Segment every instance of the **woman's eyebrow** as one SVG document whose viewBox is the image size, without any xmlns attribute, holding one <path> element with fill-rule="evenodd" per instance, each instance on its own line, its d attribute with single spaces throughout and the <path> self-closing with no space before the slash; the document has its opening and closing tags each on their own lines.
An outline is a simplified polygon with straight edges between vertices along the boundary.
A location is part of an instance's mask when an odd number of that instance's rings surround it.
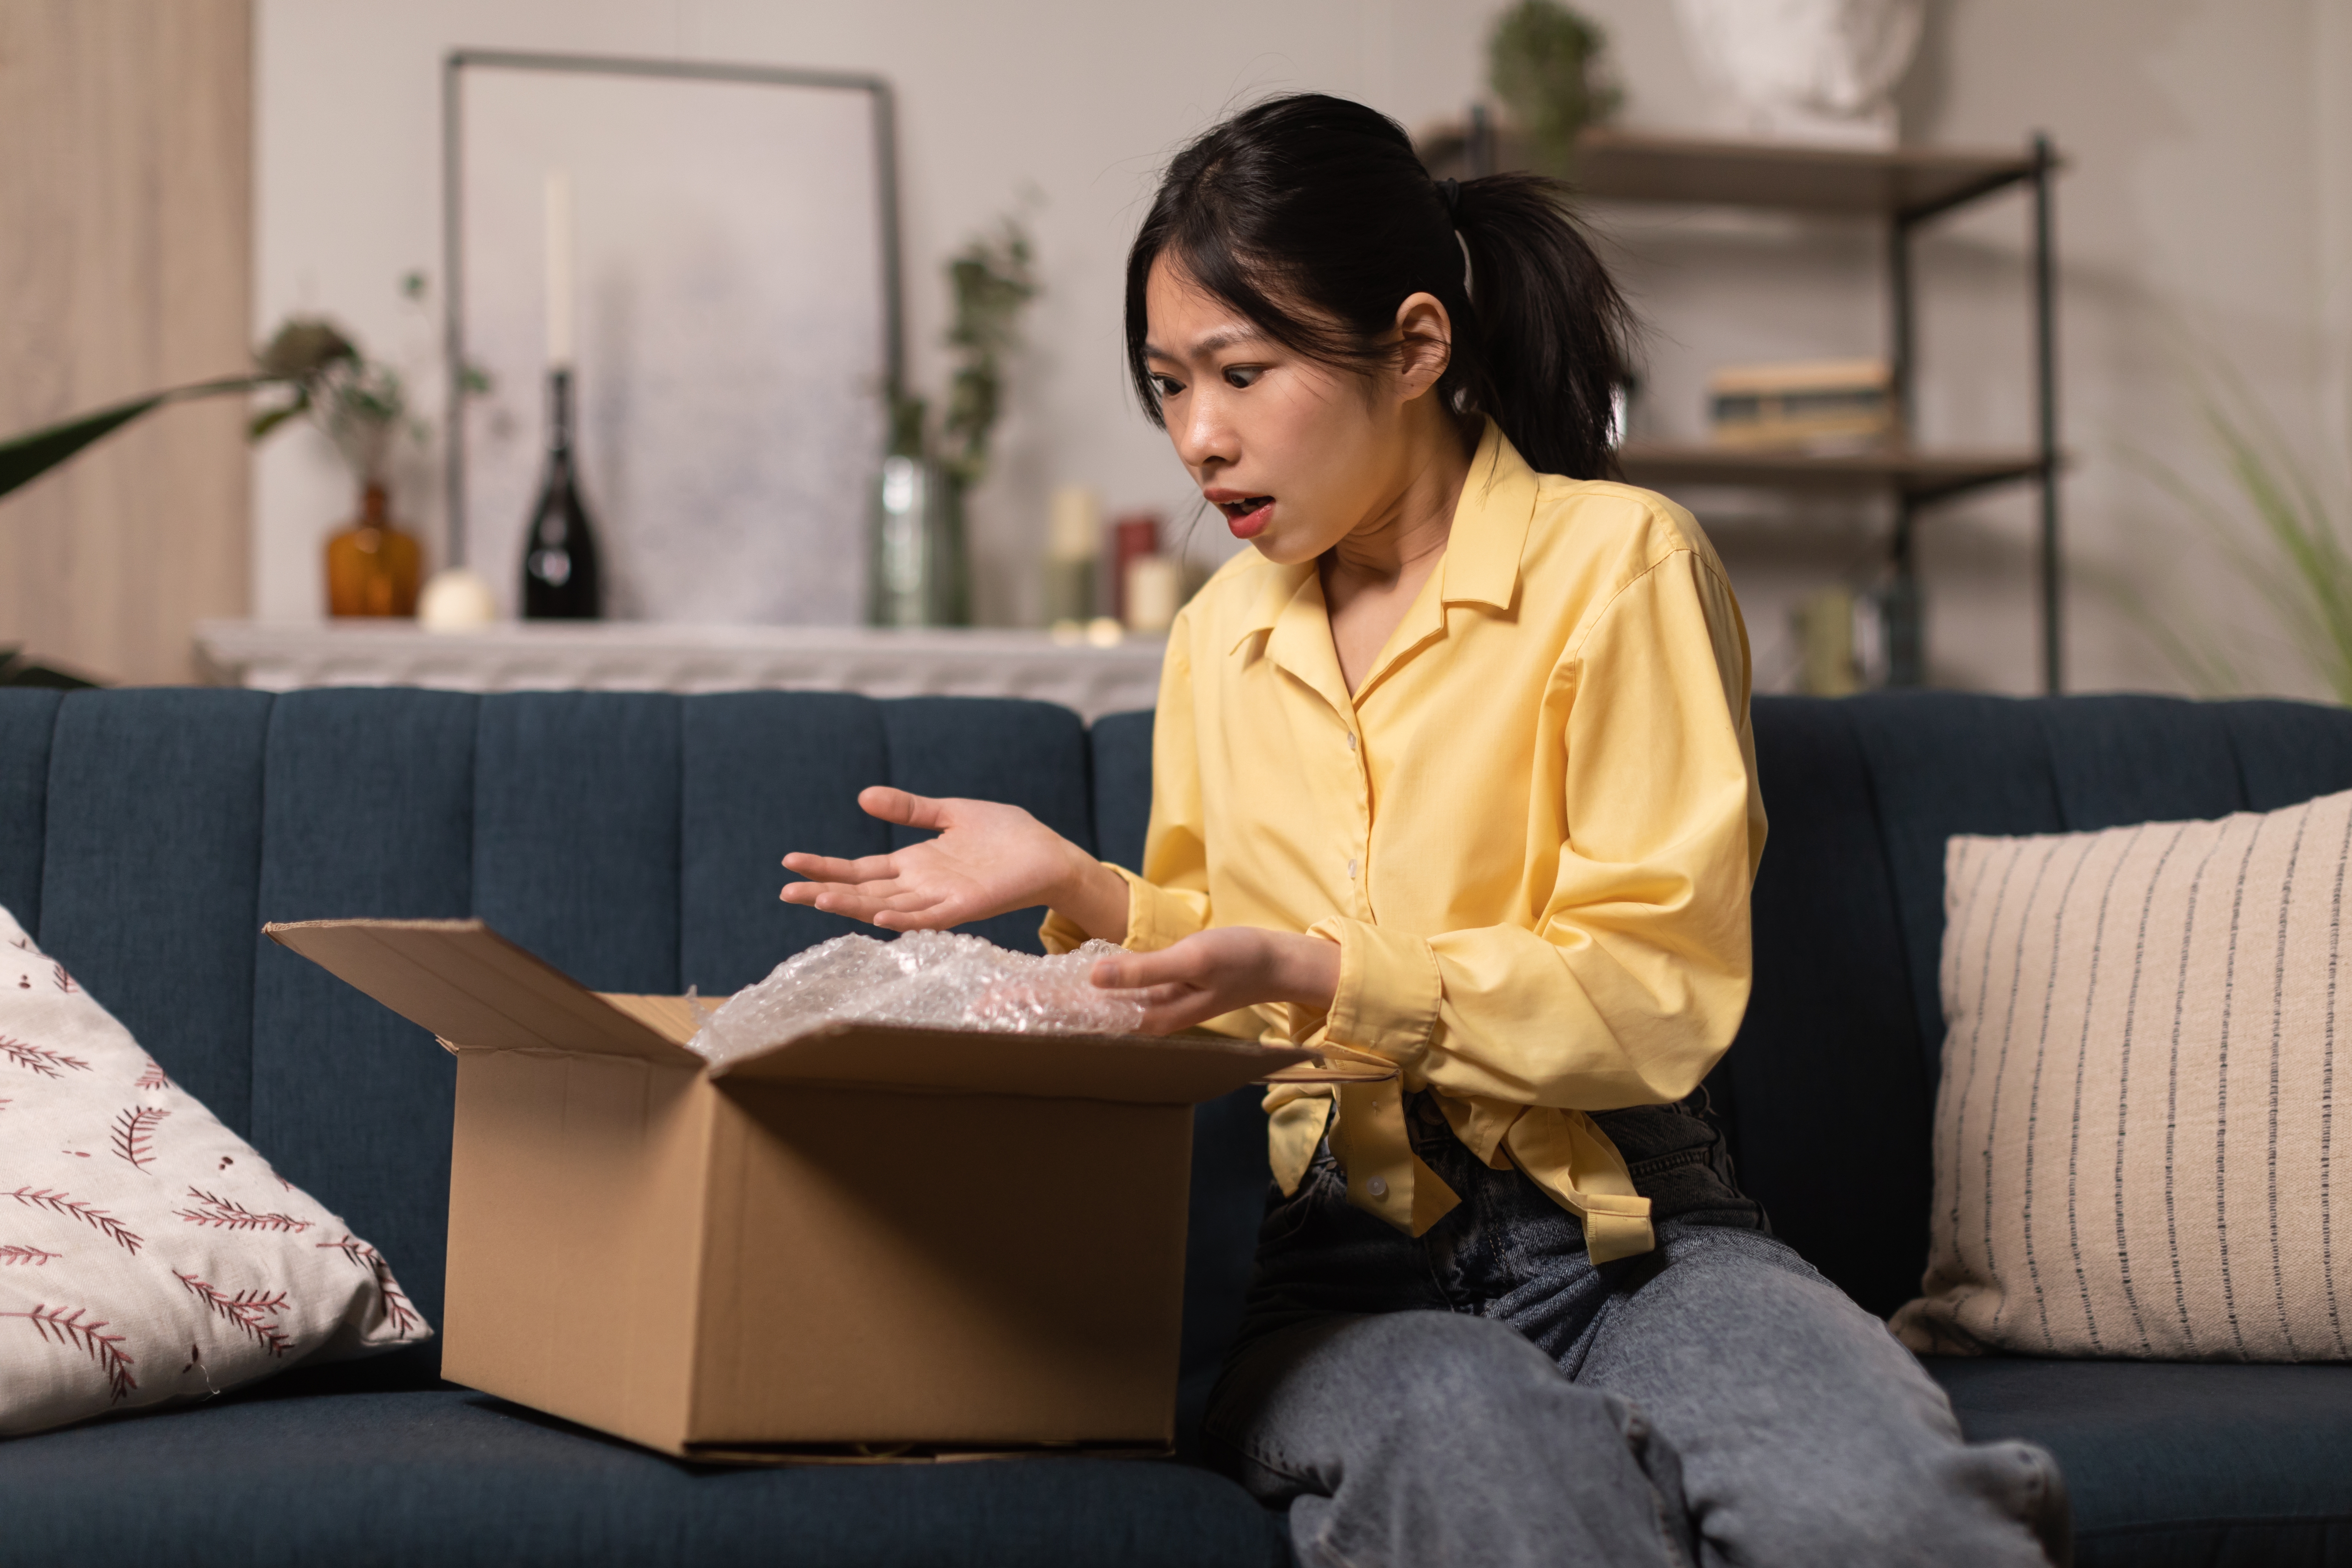
<svg viewBox="0 0 2352 1568">
<path fill-rule="evenodd" d="M 1252 326 L 1237 325 L 1213 330 L 1196 340 L 1192 346 L 1191 356 L 1195 359 L 1216 352 L 1239 343 L 1264 340 L 1264 334 Z M 1178 356 L 1160 347 L 1147 340 L 1142 350 L 1147 358 L 1178 361 Z"/>
</svg>

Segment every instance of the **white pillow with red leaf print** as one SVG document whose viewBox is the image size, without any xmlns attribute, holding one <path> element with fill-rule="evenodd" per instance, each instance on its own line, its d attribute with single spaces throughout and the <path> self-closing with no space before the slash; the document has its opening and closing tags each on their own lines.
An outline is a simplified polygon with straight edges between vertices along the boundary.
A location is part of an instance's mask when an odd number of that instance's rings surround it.
<svg viewBox="0 0 2352 1568">
<path fill-rule="evenodd" d="M 431 1335 L 379 1254 L 174 1084 L 122 1026 L 37 948 L 5 909 L 0 909 L 0 1436 L 18 1435 L 142 1406 L 208 1396 L 296 1364 L 360 1356 Z"/>
</svg>

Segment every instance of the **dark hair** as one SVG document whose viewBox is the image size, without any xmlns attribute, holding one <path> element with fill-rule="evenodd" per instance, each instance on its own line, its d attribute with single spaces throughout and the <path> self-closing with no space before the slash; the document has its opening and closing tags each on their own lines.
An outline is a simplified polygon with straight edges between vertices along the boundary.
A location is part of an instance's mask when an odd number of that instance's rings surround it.
<svg viewBox="0 0 2352 1568">
<path fill-rule="evenodd" d="M 1368 107 L 1327 95 L 1298 93 L 1247 108 L 1190 143 L 1171 162 L 1128 258 L 1126 326 L 1129 370 L 1150 418 L 1164 423 L 1145 357 L 1145 288 L 1154 261 L 1167 254 L 1188 277 L 1283 345 L 1324 362 L 1368 373 L 1394 357 L 1377 339 L 1394 328 L 1397 307 L 1414 291 L 1439 298 L 1454 324 L 1450 362 L 1436 389 L 1448 406 L 1467 416 L 1490 415 L 1535 469 L 1583 479 L 1612 476 L 1612 397 L 1627 372 L 1633 318 L 1591 245 L 1566 210 L 1566 185 L 1526 172 L 1488 175 L 1444 190 L 1433 181 L 1401 125 Z"/>
</svg>

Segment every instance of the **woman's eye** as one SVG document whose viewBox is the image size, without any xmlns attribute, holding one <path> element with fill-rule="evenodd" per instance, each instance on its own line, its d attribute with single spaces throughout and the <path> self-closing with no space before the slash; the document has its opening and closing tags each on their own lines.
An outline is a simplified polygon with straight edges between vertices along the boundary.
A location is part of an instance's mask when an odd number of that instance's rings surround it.
<svg viewBox="0 0 2352 1568">
<path fill-rule="evenodd" d="M 1159 396 L 1163 400 L 1175 395 L 1182 391 L 1181 383 L 1172 378 L 1162 375 L 1156 375 L 1150 378 Z"/>
<path fill-rule="evenodd" d="M 1223 378 L 1228 384 L 1237 389 L 1247 389 L 1264 373 L 1260 367 L 1232 367 L 1223 371 Z"/>
</svg>

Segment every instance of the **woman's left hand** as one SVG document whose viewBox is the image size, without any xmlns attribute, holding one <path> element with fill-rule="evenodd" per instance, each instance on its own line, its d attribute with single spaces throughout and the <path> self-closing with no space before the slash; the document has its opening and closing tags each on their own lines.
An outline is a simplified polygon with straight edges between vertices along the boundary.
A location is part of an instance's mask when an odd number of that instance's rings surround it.
<svg viewBox="0 0 2352 1568">
<path fill-rule="evenodd" d="M 1146 1033 L 1169 1034 L 1222 1015 L 1265 1003 L 1292 1003 L 1318 1010 L 1328 1010 L 1335 997 L 1339 975 L 1339 946 L 1320 937 L 1250 926 L 1228 926 L 1202 931 L 1160 950 L 1102 959 L 1090 973 L 1096 987 L 1144 990 L 1147 1011 L 1140 1029 Z"/>
</svg>

